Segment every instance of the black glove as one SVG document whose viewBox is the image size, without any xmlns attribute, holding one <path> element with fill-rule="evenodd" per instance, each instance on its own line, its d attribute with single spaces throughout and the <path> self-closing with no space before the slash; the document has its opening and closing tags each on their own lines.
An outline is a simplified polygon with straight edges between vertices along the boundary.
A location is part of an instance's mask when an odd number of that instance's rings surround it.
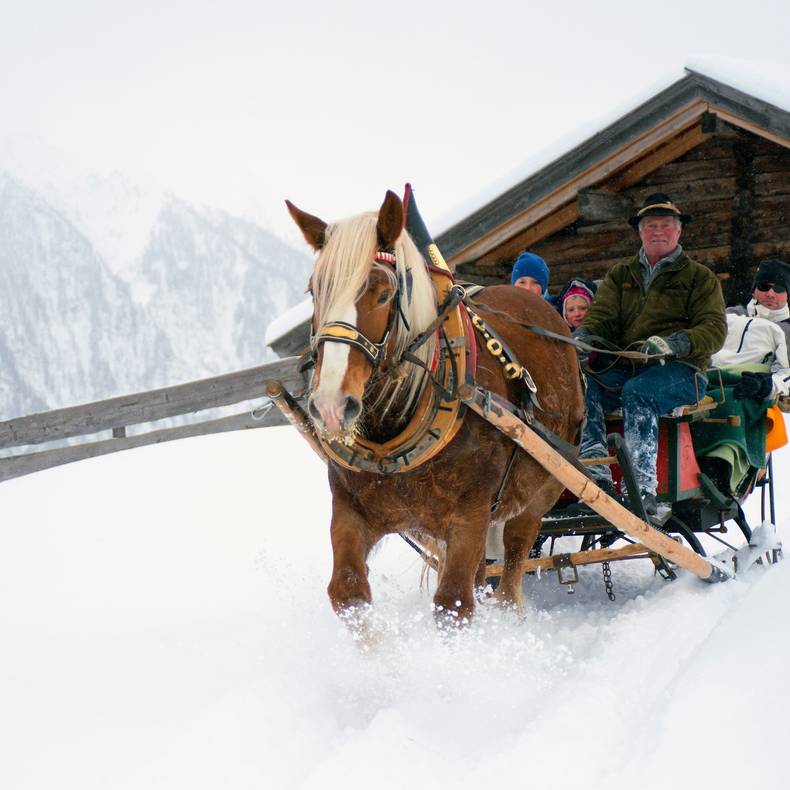
<svg viewBox="0 0 790 790">
<path fill-rule="evenodd" d="M 660 355 L 664 358 L 687 356 L 691 349 L 691 344 L 689 339 L 685 332 L 679 331 L 667 337 L 653 335 L 643 342 L 640 348 L 641 352 L 652 356 L 656 356 Z"/>
<path fill-rule="evenodd" d="M 733 390 L 733 397 L 738 400 L 749 398 L 759 401 L 768 399 L 773 389 L 772 373 L 750 372 L 748 371 L 743 373 L 741 378 L 735 386 Z"/>
</svg>

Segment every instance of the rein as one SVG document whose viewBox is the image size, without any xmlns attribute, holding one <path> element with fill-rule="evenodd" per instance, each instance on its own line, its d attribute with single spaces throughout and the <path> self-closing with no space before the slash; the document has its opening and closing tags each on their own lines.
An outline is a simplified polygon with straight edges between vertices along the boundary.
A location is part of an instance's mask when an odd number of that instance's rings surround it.
<svg viewBox="0 0 790 790">
<path fill-rule="evenodd" d="M 580 350 L 588 352 L 595 352 L 626 359 L 647 362 L 666 358 L 666 354 L 649 354 L 642 352 L 598 347 L 572 337 L 568 337 L 536 325 L 529 324 L 519 321 L 506 312 L 490 307 L 471 298 L 469 300 L 475 308 L 506 319 L 510 322 L 530 331 L 534 334 L 571 345 Z M 605 339 L 594 335 L 590 335 L 587 337 L 603 344 L 609 343 Z"/>
</svg>

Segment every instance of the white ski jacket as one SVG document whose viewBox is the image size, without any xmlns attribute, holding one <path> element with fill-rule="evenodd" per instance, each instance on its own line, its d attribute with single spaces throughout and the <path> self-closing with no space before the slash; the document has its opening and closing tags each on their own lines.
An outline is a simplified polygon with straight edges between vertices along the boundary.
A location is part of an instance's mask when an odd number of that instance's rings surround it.
<svg viewBox="0 0 790 790">
<path fill-rule="evenodd" d="M 764 364 L 771 370 L 773 382 L 772 398 L 790 396 L 790 361 L 788 355 L 788 336 L 779 324 L 758 315 L 747 315 L 745 309 L 741 307 L 727 310 L 727 320 L 728 330 L 724 345 L 712 358 L 711 364 L 716 367 L 724 367 L 733 365 Z"/>
</svg>

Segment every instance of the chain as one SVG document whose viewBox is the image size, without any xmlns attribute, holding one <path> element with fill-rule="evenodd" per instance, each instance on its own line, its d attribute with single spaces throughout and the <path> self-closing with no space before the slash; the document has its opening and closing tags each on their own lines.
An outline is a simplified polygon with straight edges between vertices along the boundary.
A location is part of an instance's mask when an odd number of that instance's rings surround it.
<svg viewBox="0 0 790 790">
<path fill-rule="evenodd" d="M 607 596 L 610 601 L 615 601 L 616 596 L 613 591 L 613 586 L 612 581 L 611 570 L 609 561 L 604 561 L 602 564 L 602 568 L 603 578 Z"/>
</svg>

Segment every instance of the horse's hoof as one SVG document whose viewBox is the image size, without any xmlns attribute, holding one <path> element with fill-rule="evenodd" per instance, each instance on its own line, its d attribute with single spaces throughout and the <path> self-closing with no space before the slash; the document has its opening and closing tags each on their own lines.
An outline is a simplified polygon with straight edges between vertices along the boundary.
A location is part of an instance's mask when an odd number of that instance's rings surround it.
<svg viewBox="0 0 790 790">
<path fill-rule="evenodd" d="M 449 607 L 439 604 L 434 604 L 433 609 L 434 619 L 438 628 L 442 631 L 454 632 L 467 627 L 470 624 L 473 610 L 469 607 L 464 607 L 460 606 Z"/>
<path fill-rule="evenodd" d="M 527 607 L 526 600 L 523 594 L 519 595 L 510 595 L 505 593 L 500 586 L 493 594 L 493 600 L 499 606 L 505 609 L 511 610 L 516 613 L 519 617 L 524 618 L 527 613 Z"/>
<path fill-rule="evenodd" d="M 336 613 L 341 620 L 348 625 L 352 625 L 356 622 L 369 620 L 372 612 L 372 605 L 366 601 L 361 600 L 355 601 L 347 602 L 334 608 Z"/>
<path fill-rule="evenodd" d="M 370 652 L 376 645 L 379 640 L 373 620 L 373 606 L 364 600 L 337 610 L 338 617 L 344 623 L 357 647 L 364 653 Z"/>
</svg>

